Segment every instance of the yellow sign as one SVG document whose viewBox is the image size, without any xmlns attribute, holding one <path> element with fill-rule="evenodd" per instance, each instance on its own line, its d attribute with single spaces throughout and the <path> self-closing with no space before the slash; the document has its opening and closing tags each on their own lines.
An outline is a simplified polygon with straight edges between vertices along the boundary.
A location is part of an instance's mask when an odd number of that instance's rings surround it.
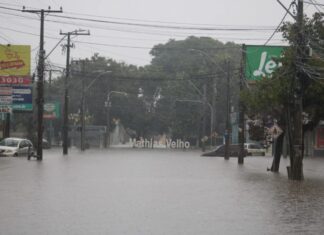
<svg viewBox="0 0 324 235">
<path fill-rule="evenodd" d="M 6 46 L 4 45 L 0 45 L 0 76 L 29 76 L 30 74 L 30 65 L 31 51 L 30 46 L 22 45 L 10 45 Z"/>
</svg>

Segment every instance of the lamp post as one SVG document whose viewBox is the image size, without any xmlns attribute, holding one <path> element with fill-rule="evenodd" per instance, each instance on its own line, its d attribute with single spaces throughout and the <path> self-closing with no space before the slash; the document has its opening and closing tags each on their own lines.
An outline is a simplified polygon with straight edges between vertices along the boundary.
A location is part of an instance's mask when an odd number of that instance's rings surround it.
<svg viewBox="0 0 324 235">
<path fill-rule="evenodd" d="M 218 66 L 218 67 L 225 75 L 225 72 L 222 67 L 220 67 L 214 59 L 208 54 L 202 50 L 192 48 L 187 50 L 189 51 L 200 54 L 203 58 L 207 58 L 209 60 L 205 60 L 209 62 L 208 64 L 213 68 L 213 66 Z M 212 84 L 212 101 L 211 103 L 212 107 L 215 107 L 216 103 L 216 95 L 217 91 L 216 86 L 216 77 L 213 77 Z M 216 117 L 215 110 L 216 109 L 213 109 L 214 115 L 213 113 L 214 118 Z M 213 125 L 212 130 L 214 130 L 214 126 Z M 212 141 L 211 144 L 212 146 Z M 214 121 L 213 123 L 215 123 Z"/>
<path fill-rule="evenodd" d="M 226 60 L 226 67 L 227 65 L 226 71 L 216 63 L 214 59 L 211 57 L 205 52 L 201 50 L 197 49 L 189 49 L 189 51 L 197 52 L 198 53 L 209 59 L 210 63 L 211 61 L 213 65 L 217 66 L 226 77 L 227 81 L 227 94 L 226 117 L 226 121 L 225 140 L 225 159 L 229 159 L 229 141 L 230 123 L 230 119 L 229 121 L 230 115 L 230 83 L 229 85 L 230 77 L 230 64 L 228 60 Z M 244 145 L 242 142 L 240 150 L 241 154 L 243 154 L 243 152 L 242 145 L 244 149 Z M 243 134 L 243 138 L 240 138 L 240 141 L 244 141 L 244 132 Z M 214 79 L 214 83 L 213 86 L 214 88 L 216 84 Z"/>
<path fill-rule="evenodd" d="M 106 129 L 105 138 L 104 147 L 107 148 L 109 147 L 110 143 L 110 110 L 111 104 L 110 100 L 110 96 L 113 94 L 117 94 L 125 96 L 127 96 L 127 94 L 126 92 L 116 91 L 110 91 L 107 96 L 107 100 L 105 101 L 105 105 L 107 114 L 106 119 Z"/>
<path fill-rule="evenodd" d="M 89 85 L 85 87 L 85 82 L 83 77 L 82 81 L 82 85 L 81 102 L 80 115 L 81 133 L 81 137 L 80 135 L 81 141 L 81 151 L 84 151 L 85 149 L 84 141 L 85 137 L 85 97 L 86 93 L 92 86 L 96 81 L 104 75 L 108 73 L 111 73 L 111 71 L 104 71 L 99 74 L 91 81 Z"/>
<path fill-rule="evenodd" d="M 205 103 L 208 105 L 208 106 L 210 110 L 211 115 L 210 126 L 210 142 L 212 148 L 212 137 L 213 127 L 214 115 L 214 111 L 212 105 L 208 102 Z M 204 103 L 206 102 L 201 100 L 197 100 L 181 99 L 177 99 L 176 102 L 185 102 L 200 103 Z"/>
</svg>

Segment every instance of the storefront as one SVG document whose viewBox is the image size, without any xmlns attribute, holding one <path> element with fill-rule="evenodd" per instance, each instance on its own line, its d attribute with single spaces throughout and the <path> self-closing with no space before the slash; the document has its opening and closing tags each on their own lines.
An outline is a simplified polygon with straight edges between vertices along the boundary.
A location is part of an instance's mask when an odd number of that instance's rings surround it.
<svg viewBox="0 0 324 235">
<path fill-rule="evenodd" d="M 316 127 L 315 136 L 314 156 L 324 156 L 324 124 L 323 120 L 317 128 Z"/>
</svg>

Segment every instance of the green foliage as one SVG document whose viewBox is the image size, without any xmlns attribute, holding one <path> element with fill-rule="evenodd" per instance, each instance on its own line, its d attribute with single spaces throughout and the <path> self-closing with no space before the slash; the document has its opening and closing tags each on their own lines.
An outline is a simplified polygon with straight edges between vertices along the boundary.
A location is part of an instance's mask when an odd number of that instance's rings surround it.
<svg viewBox="0 0 324 235">
<path fill-rule="evenodd" d="M 69 112 L 76 114 L 80 111 L 82 88 L 82 80 L 85 87 L 89 87 L 86 93 L 86 111 L 91 117 L 91 125 L 106 125 L 106 108 L 104 104 L 110 91 L 127 92 L 127 97 L 113 94 L 110 98 L 111 104 L 110 112 L 111 120 L 119 119 L 126 129 L 135 131 L 137 137 L 144 137 L 148 138 L 153 135 L 166 133 L 178 138 L 199 138 L 201 130 L 202 112 L 202 104 L 198 102 L 177 102 L 180 98 L 195 101 L 202 101 L 202 85 L 207 82 L 207 99 L 209 103 L 215 105 L 217 117 L 216 129 L 218 133 L 222 133 L 225 121 L 226 99 L 226 72 L 225 61 L 230 61 L 229 69 L 232 75 L 231 84 L 233 106 L 238 102 L 238 76 L 237 72 L 241 54 L 239 46 L 232 43 L 225 43 L 209 38 L 190 37 L 181 41 L 171 40 L 165 44 L 156 45 L 151 51 L 153 57 L 151 65 L 140 67 L 117 62 L 112 59 L 105 58 L 97 54 L 85 60 L 83 68 L 81 60 L 78 64 L 72 63 L 71 68 L 72 72 L 68 82 L 69 86 Z M 52 82 L 50 94 L 46 93 L 48 99 L 62 100 L 64 88 L 64 76 Z M 139 89 L 143 90 L 142 95 L 138 97 Z M 212 86 L 213 80 L 216 80 L 216 88 Z M 210 117 L 209 109 L 205 115 Z M 103 71 L 112 71 L 104 74 Z"/>
<path fill-rule="evenodd" d="M 301 63 L 296 60 L 296 53 L 298 46 L 296 37 L 298 33 L 296 24 L 285 23 L 281 29 L 285 38 L 289 41 L 290 45 L 285 51 L 282 59 L 283 66 L 275 71 L 272 78 L 259 81 L 257 83 L 241 93 L 241 97 L 247 109 L 247 112 L 250 117 L 262 119 L 262 117 L 269 115 L 278 120 L 280 125 L 284 126 L 287 107 L 292 105 L 297 91 L 293 89 L 295 86 L 296 77 L 299 72 L 303 74 L 302 86 L 303 98 L 303 109 L 308 117 L 309 127 L 313 128 L 317 125 L 318 121 L 324 118 L 324 106 L 322 105 L 324 101 L 324 83 L 318 78 L 322 77 L 322 68 L 324 64 L 324 60 L 321 58 L 323 54 L 323 48 L 320 44 L 324 36 L 324 28 L 322 22 L 322 15 L 316 13 L 312 19 L 305 19 L 305 24 L 304 28 L 306 37 L 305 38 L 306 43 L 313 48 L 313 55 Z"/>
</svg>

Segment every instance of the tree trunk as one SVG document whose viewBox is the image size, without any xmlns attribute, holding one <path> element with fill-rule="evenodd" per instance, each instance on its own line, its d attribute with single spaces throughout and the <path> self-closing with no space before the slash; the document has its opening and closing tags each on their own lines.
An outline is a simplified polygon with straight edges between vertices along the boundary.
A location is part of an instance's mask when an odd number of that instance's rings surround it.
<svg viewBox="0 0 324 235">
<path fill-rule="evenodd" d="M 281 157 L 283 150 L 283 143 L 285 134 L 283 133 L 280 135 L 279 135 L 275 142 L 275 151 L 273 160 L 272 165 L 270 169 L 273 172 L 279 172 L 279 169 Z"/>
<path fill-rule="evenodd" d="M 297 180 L 299 181 L 304 180 L 303 169 L 303 164 L 302 157 L 298 156 L 299 157 L 295 156 L 294 162 L 291 168 L 291 170 L 289 179 L 293 180 Z"/>
</svg>

